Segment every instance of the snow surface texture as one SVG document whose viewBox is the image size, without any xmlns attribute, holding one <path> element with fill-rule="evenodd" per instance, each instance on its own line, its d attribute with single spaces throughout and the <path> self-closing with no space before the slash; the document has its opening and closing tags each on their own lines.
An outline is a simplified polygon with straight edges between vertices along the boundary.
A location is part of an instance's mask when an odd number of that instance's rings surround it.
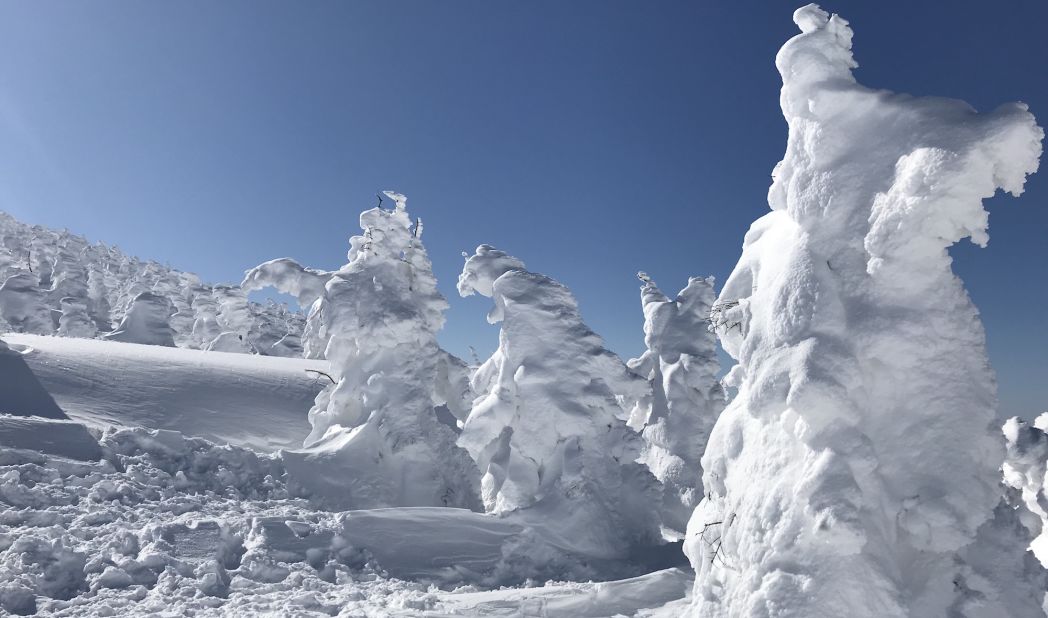
<svg viewBox="0 0 1048 618">
<path fill-rule="evenodd" d="M 1000 188 L 1018 196 L 1026 176 L 1037 169 L 1043 133 L 1023 104 L 1010 104 L 981 115 L 963 102 L 870 90 L 855 83 L 848 22 L 810 5 L 794 13 L 802 33 L 785 44 L 775 60 L 783 79 L 781 105 L 790 130 L 785 157 L 775 169 L 768 199 L 772 211 L 753 224 L 744 241 L 743 254 L 713 309 L 724 349 L 737 361 L 738 394 L 717 422 L 702 461 L 707 495 L 690 521 L 686 549 L 697 572 L 692 612 L 704 616 L 1038 616 L 1044 588 L 1040 567 L 1023 554 L 1023 531 L 1012 509 L 1001 507 L 1000 473 L 1004 447 L 990 427 L 995 415 L 995 386 L 977 313 L 951 267 L 947 247 L 969 236 L 979 246 L 987 242 L 987 215 L 980 202 Z"/>
<path fill-rule="evenodd" d="M 522 261 L 484 244 L 466 261 L 457 286 L 462 296 L 479 293 L 495 300 L 488 321 L 501 324 L 498 348 L 473 376 L 473 389 L 480 394 L 466 420 L 459 441 L 475 459 L 483 473 L 482 488 L 485 507 L 491 512 L 508 513 L 562 527 L 563 536 L 591 544 L 594 551 L 621 557 L 634 547 L 657 543 L 661 486 L 644 465 L 636 463 L 643 440 L 625 424 L 629 404 L 643 397 L 645 383 L 629 372 L 619 358 L 604 348 L 602 340 L 583 323 L 574 298 L 566 287 L 545 276 L 527 271 Z"/>
<path fill-rule="evenodd" d="M 0 607 L 8 613 L 65 616 L 147 615 L 344 615 L 348 616 L 493 615 L 601 616 L 634 613 L 682 599 L 691 584 L 691 574 L 673 568 L 618 582 L 552 585 L 548 587 L 489 589 L 557 576 L 591 579 L 602 574 L 589 560 L 578 560 L 555 539 L 518 523 L 461 509 L 437 508 L 384 509 L 335 513 L 316 510 L 308 501 L 291 496 L 282 459 L 169 431 L 134 428 L 108 429 L 98 440 L 81 425 L 65 420 L 0 416 L 0 503 L 6 507 L 0 522 Z"/>
<path fill-rule="evenodd" d="M 211 286 L 200 282 L 199 277 L 152 262 L 143 262 L 104 244 L 90 244 L 81 236 L 22 223 L 0 211 L 0 331 L 88 338 L 103 337 L 126 342 L 295 357 L 303 355 L 300 342 L 305 317 L 271 301 L 264 304 L 248 302 L 244 290 L 234 286 Z"/>
<path fill-rule="evenodd" d="M 716 336 L 710 328 L 710 314 L 715 298 L 712 278 L 690 278 L 687 286 L 673 300 L 666 297 L 645 273 L 638 273 L 642 281 L 641 296 L 645 320 L 644 327 L 646 350 L 643 355 L 628 362 L 629 369 L 647 379 L 651 390 L 632 412 L 629 425 L 642 433 L 646 443 L 641 459 L 664 486 L 662 518 L 664 526 L 676 536 L 683 536 L 689 518 L 702 497 L 701 460 L 712 427 L 726 404 L 725 393 L 718 379 L 719 366 Z"/>
<path fill-rule="evenodd" d="M 326 505 L 337 508 L 373 508 L 395 506 L 446 506 L 479 509 L 479 473 L 468 453 L 456 445 L 457 431 L 437 419 L 436 406 L 448 406 L 452 386 L 437 383 L 455 376 L 435 336 L 443 324 L 447 303 L 437 290 L 431 265 L 422 244 L 420 223 L 412 221 L 401 195 L 394 209 L 373 208 L 360 214 L 361 235 L 350 239 L 349 262 L 329 278 L 310 311 L 311 331 L 325 340 L 324 355 L 330 363 L 333 385 L 320 394 L 308 416 L 313 429 L 305 440 L 306 449 L 284 455 L 293 479 L 313 494 L 326 497 Z M 260 280 L 261 269 L 248 272 L 248 280 Z M 309 272 L 294 269 L 293 275 L 301 281 Z M 272 262 L 261 267 L 273 274 Z M 316 288 L 300 284 L 299 290 Z M 462 406 L 453 400 L 450 407 Z"/>
<path fill-rule="evenodd" d="M 266 451 L 299 447 L 310 428 L 306 415 L 324 380 L 306 370 L 330 371 L 325 361 L 230 354 L 103 341 L 7 333 L 2 339 L 22 353 L 17 358 L 0 353 L 0 378 L 5 386 L 0 391 L 0 405 L 12 400 L 39 401 L 40 392 L 30 387 L 31 379 L 42 385 L 69 417 L 93 427 L 138 426 L 173 430 L 219 442 Z M 11 407 L 0 407 L 0 412 L 57 417 L 61 410 L 41 404 L 22 403 Z"/>
</svg>

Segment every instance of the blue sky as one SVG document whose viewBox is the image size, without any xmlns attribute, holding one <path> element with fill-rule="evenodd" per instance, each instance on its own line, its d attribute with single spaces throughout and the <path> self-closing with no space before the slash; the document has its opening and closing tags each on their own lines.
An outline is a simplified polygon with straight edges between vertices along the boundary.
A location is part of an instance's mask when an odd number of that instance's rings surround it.
<svg viewBox="0 0 1048 618">
<path fill-rule="evenodd" d="M 392 188 L 409 195 L 411 210 L 426 220 L 425 240 L 451 310 L 442 341 L 463 356 L 469 344 L 490 353 L 498 332 L 485 324 L 486 298 L 458 299 L 453 286 L 465 252 L 482 243 L 494 244 L 573 288 L 587 321 L 625 358 L 643 349 L 636 270 L 647 270 L 668 293 L 685 285 L 687 276 L 713 274 L 722 282 L 735 263 L 747 225 L 765 211 L 770 171 L 784 151 L 786 129 L 779 107 L 775 51 L 797 31 L 791 20 L 794 2 L 573 1 L 567 2 L 282 2 L 225 0 L 221 2 L 0 2 L 0 208 L 30 222 L 66 228 L 217 281 L 237 281 L 245 268 L 272 257 L 291 256 L 311 266 L 334 268 L 342 263 L 359 211 L 374 204 L 376 190 Z M 822 5 L 853 22 L 859 80 L 871 87 L 965 99 L 981 110 L 1022 99 L 1048 123 L 1048 4 L 1039 0 L 997 2 L 835 2 Z M 965 244 L 954 249 L 957 269 L 983 315 L 1001 388 L 1002 413 L 1030 416 L 1048 408 L 1048 178 L 1048 168 L 1032 178 L 1022 199 L 991 199 L 991 243 L 984 251 Z"/>
</svg>

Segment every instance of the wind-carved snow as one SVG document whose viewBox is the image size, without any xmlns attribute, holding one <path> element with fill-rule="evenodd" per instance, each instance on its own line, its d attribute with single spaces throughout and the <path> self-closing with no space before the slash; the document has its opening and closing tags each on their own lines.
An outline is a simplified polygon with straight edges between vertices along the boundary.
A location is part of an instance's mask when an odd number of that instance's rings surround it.
<svg viewBox="0 0 1048 618">
<path fill-rule="evenodd" d="M 961 101 L 913 97 L 865 88 L 855 82 L 848 23 L 809 4 L 793 16 L 802 33 L 785 44 L 775 60 L 783 79 L 781 106 L 790 129 L 786 155 L 774 170 L 769 196 L 771 212 L 755 222 L 745 238 L 742 257 L 720 294 L 722 346 L 738 363 L 739 392 L 716 424 L 703 459 L 705 498 L 690 520 L 686 549 L 697 572 L 692 611 L 695 616 L 1041 616 L 1042 576 L 1022 554 L 1021 528 L 1010 509 L 999 509 L 1002 444 L 990 428 L 996 405 L 994 376 L 987 363 L 983 328 L 960 280 L 951 271 L 948 247 L 966 237 L 981 245 L 987 241 L 987 215 L 980 202 L 1000 188 L 1019 196 L 1026 176 L 1037 169 L 1043 134 L 1024 104 L 1009 104 L 981 115 Z M 1013 554 L 994 554 L 1008 543 L 1020 548 Z"/>
<path fill-rule="evenodd" d="M 628 553 L 631 547 L 658 543 L 660 484 L 643 465 L 636 463 L 643 440 L 624 423 L 630 404 L 643 396 L 644 382 L 628 372 L 621 360 L 603 347 L 602 340 L 583 323 L 574 298 L 567 288 L 546 276 L 528 271 L 520 260 L 484 244 L 466 261 L 457 288 L 463 297 L 477 293 L 492 298 L 494 305 L 488 316 L 489 322 L 501 324 L 498 348 L 473 376 L 473 389 L 480 394 L 464 424 L 459 443 L 469 450 L 483 472 L 482 489 L 485 508 L 495 513 L 510 513 L 561 528 L 564 535 L 610 556 Z"/>
<path fill-rule="evenodd" d="M 437 383 L 448 376 L 446 353 L 437 345 L 436 334 L 443 325 L 447 303 L 437 290 L 435 278 L 420 237 L 421 227 L 409 217 L 403 198 L 392 211 L 377 207 L 360 214 L 361 235 L 350 239 L 349 262 L 329 278 L 310 311 L 311 331 L 326 340 L 324 355 L 330 363 L 333 385 L 320 394 L 308 416 L 313 429 L 305 439 L 305 450 L 285 454 L 292 478 L 313 494 L 324 496 L 327 505 L 342 508 L 372 508 L 394 506 L 446 506 L 479 509 L 478 472 L 468 453 L 455 444 L 457 432 L 437 419 L 435 408 L 444 404 L 449 388 Z M 247 280 L 258 280 L 259 268 L 248 273 Z M 301 279 L 306 271 L 293 273 Z"/>
<path fill-rule="evenodd" d="M 668 298 L 645 273 L 640 273 L 646 352 L 628 363 L 629 369 L 647 379 L 651 390 L 632 412 L 629 425 L 642 433 L 646 443 L 641 458 L 664 486 L 662 518 L 664 526 L 675 534 L 683 536 L 689 518 L 703 496 L 701 459 L 710 431 L 726 404 L 725 393 L 718 379 L 717 340 L 709 325 L 715 298 L 713 278 L 690 278 L 687 286 L 673 299 Z"/>
<path fill-rule="evenodd" d="M 103 244 L 90 244 L 81 236 L 22 223 L 0 211 L 0 330 L 32 334 L 53 334 L 77 338 L 106 338 L 135 343 L 294 357 L 302 356 L 301 338 L 305 317 L 271 301 L 264 304 L 248 302 L 244 291 L 234 286 L 213 286 L 202 283 L 197 276 L 153 262 L 144 262 Z"/>
</svg>

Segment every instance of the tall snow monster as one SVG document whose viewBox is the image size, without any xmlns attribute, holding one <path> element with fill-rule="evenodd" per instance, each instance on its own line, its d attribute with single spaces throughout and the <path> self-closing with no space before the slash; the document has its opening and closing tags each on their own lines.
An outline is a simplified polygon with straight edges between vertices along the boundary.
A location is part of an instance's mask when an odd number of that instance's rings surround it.
<svg viewBox="0 0 1048 618">
<path fill-rule="evenodd" d="M 845 20 L 808 4 L 793 15 L 801 33 L 784 44 L 775 61 L 783 80 L 780 102 L 789 130 L 786 154 L 774 171 L 769 196 L 770 212 L 754 222 L 746 236 L 741 257 L 712 310 L 725 349 L 737 362 L 738 393 L 715 425 L 702 461 L 705 498 L 691 518 L 685 547 L 697 574 L 691 610 L 694 616 L 865 617 L 1038 616 L 1044 588 L 1039 569 L 1020 541 L 1021 527 L 1012 508 L 1001 508 L 1000 470 L 1005 446 L 993 426 L 996 404 L 995 379 L 987 360 L 984 332 L 976 310 L 952 269 L 948 247 L 967 237 L 980 247 L 987 242 L 988 215 L 981 203 L 1000 189 L 1017 196 L 1038 165 L 1043 134 L 1024 104 L 1008 104 L 981 115 L 963 101 L 909 96 L 862 87 L 853 77 L 852 31 Z"/>
<path fill-rule="evenodd" d="M 528 271 L 520 260 L 485 244 L 467 259 L 457 285 L 462 297 L 476 293 L 493 299 L 494 306 L 487 316 L 490 323 L 501 323 L 498 350 L 474 373 L 473 390 L 480 394 L 464 424 L 459 443 L 469 451 L 482 470 L 482 496 L 488 512 L 509 513 L 539 525 L 551 526 L 592 553 L 616 557 L 634 547 L 660 542 L 659 509 L 661 486 L 644 465 L 637 462 L 644 441 L 624 422 L 633 403 L 642 397 L 645 386 L 581 319 L 574 297 L 566 287 L 546 276 Z"/>
<path fill-rule="evenodd" d="M 726 396 L 718 378 L 717 339 L 709 327 L 709 319 L 715 296 L 712 278 L 690 278 L 687 286 L 673 299 L 668 298 L 645 273 L 638 273 L 642 281 L 641 298 L 645 318 L 644 327 L 646 350 L 641 356 L 627 362 L 630 370 L 645 378 L 651 390 L 632 411 L 629 425 L 643 434 L 645 444 L 641 459 L 664 485 L 662 518 L 664 526 L 676 535 L 683 535 L 690 516 L 702 497 L 701 459 L 708 437 L 717 418 L 725 407 Z"/>
<path fill-rule="evenodd" d="M 446 375 L 447 354 L 437 345 L 436 334 L 443 325 L 447 302 L 438 291 L 430 263 L 420 238 L 421 227 L 411 220 L 401 195 L 394 209 L 373 208 L 359 215 L 363 234 L 350 239 L 349 263 L 329 275 L 322 289 L 306 285 L 301 291 L 317 295 L 310 313 L 316 333 L 323 333 L 324 356 L 330 361 L 334 385 L 320 393 L 308 416 L 313 428 L 302 450 L 284 453 L 290 476 L 317 500 L 334 508 L 371 508 L 389 506 L 447 506 L 480 509 L 478 493 L 479 472 L 467 452 L 456 445 L 457 427 L 439 420 L 435 408 L 446 404 L 441 377 Z M 259 269 L 252 269 L 245 282 L 259 284 Z"/>
</svg>

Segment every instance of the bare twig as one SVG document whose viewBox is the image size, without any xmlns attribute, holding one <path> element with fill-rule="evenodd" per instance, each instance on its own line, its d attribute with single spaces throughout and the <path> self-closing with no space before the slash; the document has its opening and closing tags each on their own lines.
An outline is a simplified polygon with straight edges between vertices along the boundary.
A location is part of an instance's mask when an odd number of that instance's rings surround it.
<svg viewBox="0 0 1048 618">
<path fill-rule="evenodd" d="M 325 372 L 313 369 L 306 369 L 305 371 L 309 373 L 313 373 L 318 374 L 318 379 L 320 375 L 329 379 L 332 384 L 338 384 L 332 377 L 332 376 Z"/>
</svg>

